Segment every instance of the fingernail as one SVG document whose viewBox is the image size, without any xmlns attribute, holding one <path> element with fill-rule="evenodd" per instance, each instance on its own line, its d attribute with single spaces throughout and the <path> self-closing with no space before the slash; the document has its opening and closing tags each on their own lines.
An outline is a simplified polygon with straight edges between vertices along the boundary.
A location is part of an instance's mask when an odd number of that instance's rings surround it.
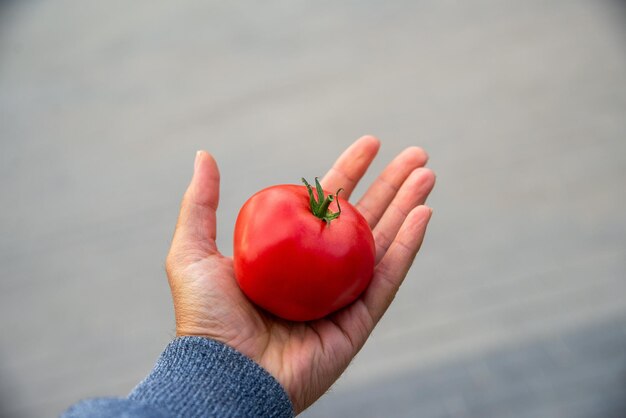
<svg viewBox="0 0 626 418">
<path fill-rule="evenodd" d="M 429 219 L 432 216 L 433 210 L 432 208 L 426 205 L 419 205 L 424 208 L 428 211 Z"/>
<path fill-rule="evenodd" d="M 198 150 L 196 153 L 196 155 L 194 163 L 194 171 L 196 171 L 198 167 L 200 160 L 200 156 L 202 152 L 203 151 Z"/>
</svg>

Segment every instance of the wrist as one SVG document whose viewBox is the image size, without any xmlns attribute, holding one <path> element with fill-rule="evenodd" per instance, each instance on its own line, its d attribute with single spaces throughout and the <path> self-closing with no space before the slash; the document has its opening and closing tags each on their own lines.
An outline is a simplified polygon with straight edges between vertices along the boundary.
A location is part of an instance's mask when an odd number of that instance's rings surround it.
<svg viewBox="0 0 626 418">
<path fill-rule="evenodd" d="M 294 415 L 292 405 L 285 391 L 275 378 L 256 363 L 232 348 L 217 341 L 201 337 L 180 337 L 171 342 L 159 359 L 151 374 L 133 390 L 128 398 L 153 404 L 178 416 L 195 416 L 200 410 L 205 414 L 213 410 L 212 415 L 290 417 Z"/>
</svg>

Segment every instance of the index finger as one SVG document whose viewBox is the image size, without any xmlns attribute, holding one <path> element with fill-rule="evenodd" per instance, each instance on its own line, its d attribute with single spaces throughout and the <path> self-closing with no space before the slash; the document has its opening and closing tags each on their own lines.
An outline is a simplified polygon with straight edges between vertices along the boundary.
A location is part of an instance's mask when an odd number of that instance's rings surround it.
<svg viewBox="0 0 626 418">
<path fill-rule="evenodd" d="M 380 141 L 374 136 L 367 135 L 360 138 L 344 151 L 321 181 L 323 188 L 328 191 L 334 191 L 343 188 L 342 194 L 348 199 L 359 181 L 363 176 L 376 155 L 380 146 Z"/>
</svg>

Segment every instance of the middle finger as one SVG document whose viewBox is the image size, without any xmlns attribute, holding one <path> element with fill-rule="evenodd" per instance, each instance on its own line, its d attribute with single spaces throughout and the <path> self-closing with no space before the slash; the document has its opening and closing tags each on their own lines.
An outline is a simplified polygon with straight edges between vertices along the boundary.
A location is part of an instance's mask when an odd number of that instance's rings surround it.
<svg viewBox="0 0 626 418">
<path fill-rule="evenodd" d="M 428 157 L 425 151 L 418 147 L 410 147 L 401 152 L 384 170 L 369 188 L 356 205 L 357 208 L 366 219 L 373 230 L 377 224 L 385 211 L 402 185 L 413 170 L 426 164 Z"/>
</svg>

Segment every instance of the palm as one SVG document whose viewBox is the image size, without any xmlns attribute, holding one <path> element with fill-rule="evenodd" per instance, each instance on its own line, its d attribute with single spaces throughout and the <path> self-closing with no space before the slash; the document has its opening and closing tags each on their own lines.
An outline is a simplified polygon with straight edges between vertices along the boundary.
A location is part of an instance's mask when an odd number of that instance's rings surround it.
<svg viewBox="0 0 626 418">
<path fill-rule="evenodd" d="M 313 402 L 315 394 L 306 393 L 305 389 L 313 378 L 312 373 L 336 378 L 347 365 L 358 349 L 345 335 L 338 324 L 351 311 L 345 310 L 331 318 L 308 323 L 284 321 L 256 308 L 239 289 L 233 273 L 232 259 L 212 251 L 203 258 L 188 265 L 184 273 L 187 277 L 185 289 L 177 291 L 196 295 L 177 300 L 197 301 L 176 306 L 177 317 L 195 316 L 196 322 L 186 321 L 177 325 L 177 334 L 182 335 L 197 335 L 213 338 L 233 347 L 254 360 L 276 377 L 286 387 L 290 387 L 296 398 L 307 400 L 307 404 Z"/>
<path fill-rule="evenodd" d="M 177 228 L 168 259 L 168 276 L 174 299 L 178 335 L 199 335 L 215 339 L 229 345 L 259 363 L 285 387 L 298 413 L 324 393 L 343 371 L 362 346 L 391 301 L 420 245 L 430 213 L 427 208 L 417 206 L 422 204 L 432 188 L 434 177 L 429 170 L 421 168 L 427 159 L 421 150 L 412 148 L 399 155 L 381 175 L 357 205 L 372 227 L 376 242 L 378 263 L 371 285 L 355 303 L 323 319 L 310 322 L 290 322 L 275 317 L 257 308 L 241 293 L 234 276 L 232 259 L 220 254 L 215 244 L 215 211 L 219 197 L 219 177 L 215 163 L 207 153 L 199 155 L 194 177 L 183 202 Z M 376 154 L 379 141 L 365 136 L 346 151 L 323 180 L 324 187 L 332 189 L 343 187 L 349 195 Z"/>
</svg>

